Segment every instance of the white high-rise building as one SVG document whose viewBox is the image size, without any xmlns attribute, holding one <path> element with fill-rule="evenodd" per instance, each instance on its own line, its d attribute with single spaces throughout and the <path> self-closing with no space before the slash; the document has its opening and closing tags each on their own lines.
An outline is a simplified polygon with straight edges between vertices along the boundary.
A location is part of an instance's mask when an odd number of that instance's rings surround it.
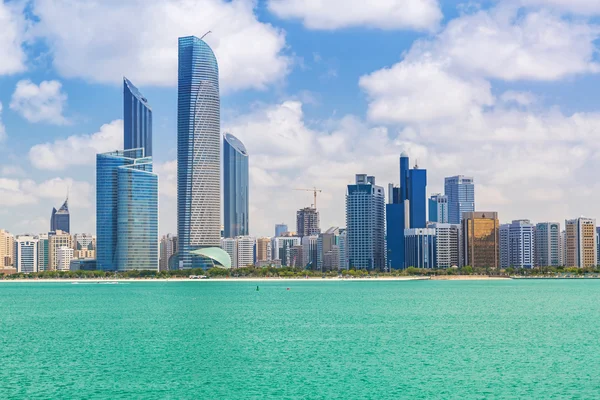
<svg viewBox="0 0 600 400">
<path fill-rule="evenodd" d="M 237 256 L 237 266 L 242 267 L 251 266 L 255 264 L 255 258 L 256 238 L 249 236 L 236 236 Z"/>
<path fill-rule="evenodd" d="M 555 267 L 563 265 L 561 247 L 561 235 L 560 224 L 556 222 L 544 222 L 536 224 L 535 237 L 535 263 L 537 267 L 542 267 L 553 266 Z"/>
<path fill-rule="evenodd" d="M 230 255 L 231 263 L 232 268 L 236 268 L 238 267 L 237 262 L 237 252 L 236 239 L 234 238 L 222 238 L 221 241 L 221 248 Z"/>
<path fill-rule="evenodd" d="M 517 268 L 531 268 L 535 266 L 535 226 L 528 220 L 515 220 L 510 224 L 504 224 L 500 226 L 500 268 L 506 268 L 510 267 Z"/>
<path fill-rule="evenodd" d="M 63 246 L 58 248 L 57 253 L 57 268 L 55 269 L 62 271 L 66 271 L 70 270 L 70 264 L 73 259 L 74 250 L 70 247 Z"/>
<path fill-rule="evenodd" d="M 460 265 L 460 224 L 436 223 L 431 223 L 426 226 L 429 228 L 435 228 L 436 232 L 436 268 L 448 268 Z"/>
<path fill-rule="evenodd" d="M 340 229 L 340 232 L 338 240 L 339 252 L 340 252 L 339 261 L 340 269 L 348 269 L 347 246 L 347 234 L 346 229 Z"/>
<path fill-rule="evenodd" d="M 15 238 L 14 245 L 14 266 L 17 270 L 17 272 L 26 273 L 38 272 L 38 257 L 37 253 L 38 247 L 38 240 L 34 236 L 26 235 L 20 235 Z"/>
</svg>

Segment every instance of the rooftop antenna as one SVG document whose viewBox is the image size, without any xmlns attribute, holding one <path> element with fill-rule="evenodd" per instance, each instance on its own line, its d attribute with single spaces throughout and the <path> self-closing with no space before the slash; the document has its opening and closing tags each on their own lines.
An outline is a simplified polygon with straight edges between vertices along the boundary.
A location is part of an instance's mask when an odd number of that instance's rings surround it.
<svg viewBox="0 0 600 400">
<path fill-rule="evenodd" d="M 209 30 L 208 32 L 207 32 L 200 38 L 201 40 L 210 33 L 211 33 L 213 32 Z"/>
</svg>

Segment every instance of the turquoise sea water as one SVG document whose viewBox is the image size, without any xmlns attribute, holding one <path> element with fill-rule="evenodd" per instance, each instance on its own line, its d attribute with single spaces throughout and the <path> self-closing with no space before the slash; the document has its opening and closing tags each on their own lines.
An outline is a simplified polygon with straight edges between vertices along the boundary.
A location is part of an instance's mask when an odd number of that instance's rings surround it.
<svg viewBox="0 0 600 400">
<path fill-rule="evenodd" d="M 498 398 L 600 398 L 600 281 L 553 281 L 494 281 L 322 282 L 286 281 L 263 283 L 241 282 L 136 282 L 114 285 L 55 283 L 0 283 L 0 399 L 40 398 L 87 399 L 259 399 L 274 398 L 299 399 Z"/>
</svg>

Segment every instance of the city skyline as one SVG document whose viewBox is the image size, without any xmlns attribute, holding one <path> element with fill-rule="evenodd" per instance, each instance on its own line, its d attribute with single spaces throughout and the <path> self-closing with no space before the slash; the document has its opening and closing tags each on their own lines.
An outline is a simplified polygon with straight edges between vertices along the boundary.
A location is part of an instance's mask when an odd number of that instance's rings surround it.
<svg viewBox="0 0 600 400">
<path fill-rule="evenodd" d="M 0 216 L 0 225 L 12 232 L 43 232 L 48 226 L 48 211 L 61 203 L 69 186 L 73 232 L 94 232 L 94 154 L 124 148 L 121 96 L 125 75 L 151 100 L 154 123 L 153 157 L 156 171 L 161 177 L 160 234 L 176 233 L 176 115 L 177 37 L 192 34 L 203 38 L 213 48 L 222 71 L 222 131 L 233 132 L 245 145 L 255 161 L 250 166 L 252 235 L 271 236 L 274 223 L 284 221 L 292 228 L 297 210 L 310 203 L 310 194 L 291 191 L 296 187 L 325 187 L 318 201 L 322 226 L 344 226 L 344 193 L 354 174 L 369 171 L 383 184 L 396 181 L 396 159 L 403 150 L 428 169 L 428 195 L 444 192 L 443 178 L 460 174 L 477 179 L 477 209 L 497 210 L 504 224 L 513 220 L 562 221 L 580 215 L 598 218 L 600 209 L 588 199 L 600 194 L 590 181 L 597 166 L 595 137 L 598 111 L 593 90 L 598 86 L 595 22 L 585 10 L 533 5 L 513 8 L 500 4 L 483 4 L 480 9 L 457 9 L 455 2 L 441 1 L 436 25 L 383 24 L 385 14 L 369 22 L 331 24 L 328 33 L 316 28 L 308 14 L 302 22 L 272 6 L 237 10 L 224 1 L 215 6 L 230 17 L 244 16 L 242 25 L 233 27 L 202 15 L 202 1 L 185 12 L 195 21 L 190 24 L 175 2 L 161 29 L 141 23 L 159 12 L 144 5 L 117 5 L 114 11 L 142 29 L 103 36 L 107 43 L 73 33 L 57 34 L 71 26 L 34 1 L 29 12 L 0 3 L 1 14 L 7 16 L 6 28 L 14 33 L 15 42 L 0 51 L 6 69 L 0 69 L 1 134 L 0 197 L 5 210 Z M 472 30 L 485 26 L 493 32 L 506 32 L 498 42 L 487 42 L 497 59 L 482 59 Z M 566 42 L 548 44 L 546 35 L 536 35 L 535 21 L 555 27 Z M 102 3 L 76 16 L 90 26 L 109 9 Z M 23 19 L 41 27 L 39 41 L 24 47 L 27 28 Z M 74 18 L 74 11 L 57 2 L 60 18 Z M 458 96 L 451 103 L 428 87 Z M 514 63 L 517 54 L 534 61 L 526 66 Z M 510 48 L 516 51 L 504 60 L 497 48 Z M 90 49 L 85 58 L 73 56 L 76 48 Z M 356 43 L 350 59 L 345 43 Z M 274 197 L 287 207 L 271 207 Z M 464 53 L 451 52 L 460 41 Z M 41 53 L 52 56 L 37 65 Z M 576 12 L 580 19 L 570 19 L 570 12 Z M 146 51 L 159 56 L 149 60 Z M 426 105 L 416 111 L 414 104 Z"/>
</svg>

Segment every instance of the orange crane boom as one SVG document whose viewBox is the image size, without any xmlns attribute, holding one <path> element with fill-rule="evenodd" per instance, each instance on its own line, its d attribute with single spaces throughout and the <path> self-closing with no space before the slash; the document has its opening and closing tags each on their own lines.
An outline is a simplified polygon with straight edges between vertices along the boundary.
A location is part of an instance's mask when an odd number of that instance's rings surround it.
<svg viewBox="0 0 600 400">
<path fill-rule="evenodd" d="M 317 195 L 318 191 L 320 193 L 323 191 L 320 189 L 318 189 L 315 187 L 311 189 L 301 189 L 297 188 L 292 190 L 301 191 L 308 191 L 313 192 L 314 196 L 314 203 L 313 203 L 315 210 L 317 207 Z"/>
</svg>

